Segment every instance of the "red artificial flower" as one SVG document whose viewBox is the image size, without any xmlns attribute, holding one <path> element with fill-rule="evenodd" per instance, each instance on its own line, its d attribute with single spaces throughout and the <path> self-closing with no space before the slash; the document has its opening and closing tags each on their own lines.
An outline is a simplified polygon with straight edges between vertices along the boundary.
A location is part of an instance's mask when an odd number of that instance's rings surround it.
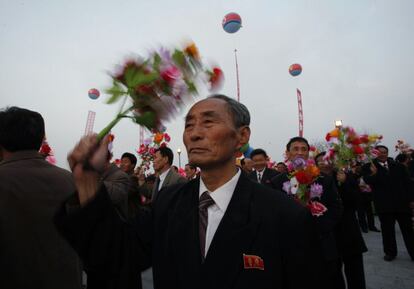
<svg viewBox="0 0 414 289">
<path fill-rule="evenodd" d="M 364 135 L 360 136 L 360 139 L 361 143 L 368 143 L 369 142 L 369 138 L 368 135 Z"/>
<path fill-rule="evenodd" d="M 325 139 L 327 140 L 325 141 L 330 141 L 331 137 L 330 133 L 327 133 Z"/>
<path fill-rule="evenodd" d="M 152 147 L 149 149 L 149 153 L 152 155 L 154 155 L 156 150 L 154 147 Z"/>
<path fill-rule="evenodd" d="M 353 149 L 354 153 L 357 154 L 363 154 L 364 152 L 364 150 L 359 146 L 354 146 Z"/>
<path fill-rule="evenodd" d="M 312 180 L 312 176 L 308 174 L 304 171 L 299 171 L 295 174 L 296 180 L 297 178 L 298 183 L 303 184 L 309 184 Z"/>
<path fill-rule="evenodd" d="M 171 138 L 167 133 L 164 133 L 164 139 L 166 142 L 170 142 Z"/>
<path fill-rule="evenodd" d="M 318 217 L 323 215 L 327 210 L 327 208 L 321 203 L 316 201 L 312 201 L 307 204 L 307 207 L 310 211 L 312 215 Z"/>
<path fill-rule="evenodd" d="M 315 152 L 316 151 L 316 147 L 314 146 L 310 146 L 310 150 L 311 152 Z"/>
<path fill-rule="evenodd" d="M 217 67 L 214 67 L 211 75 L 209 81 L 211 85 L 211 89 L 214 90 L 216 90 L 221 87 L 224 77 L 223 73 L 221 69 Z"/>
<path fill-rule="evenodd" d="M 359 139 L 361 138 L 356 138 L 352 140 L 351 143 L 356 146 L 362 143 L 363 142 Z"/>
<path fill-rule="evenodd" d="M 168 145 L 164 142 L 159 146 L 162 147 L 166 147 Z"/>
<path fill-rule="evenodd" d="M 50 154 L 51 150 L 50 146 L 46 143 L 42 144 L 42 145 L 39 152 L 43 155 L 49 156 L 48 155 Z"/>
</svg>

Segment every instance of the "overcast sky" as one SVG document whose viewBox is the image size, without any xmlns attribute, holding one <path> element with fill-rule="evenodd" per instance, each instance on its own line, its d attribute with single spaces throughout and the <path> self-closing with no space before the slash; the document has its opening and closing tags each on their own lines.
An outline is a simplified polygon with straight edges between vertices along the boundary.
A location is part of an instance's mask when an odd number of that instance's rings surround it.
<svg viewBox="0 0 414 289">
<path fill-rule="evenodd" d="M 149 49 L 160 44 L 167 46 L 180 44 L 188 38 L 195 41 L 204 59 L 219 64 L 225 72 L 226 81 L 221 93 L 236 97 L 234 49 L 238 49 L 241 89 L 241 100 L 249 108 L 252 118 L 251 147 L 264 148 L 274 160 L 281 161 L 286 141 L 298 133 L 296 87 L 302 90 L 304 113 L 304 134 L 311 141 L 322 140 L 327 131 L 333 128 L 335 119 L 342 119 L 345 125 L 350 125 L 362 132 L 376 132 L 384 135 L 384 143 L 392 150 L 398 138 L 414 145 L 413 112 L 414 98 L 412 86 L 414 81 L 410 67 L 414 67 L 414 22 L 413 17 L 414 1 L 365 0 L 307 0 L 288 1 L 266 0 L 124 0 L 120 1 L 94 0 L 38 0 L 34 1 L 0 0 L 0 107 L 14 105 L 38 111 L 45 117 L 48 140 L 56 155 L 59 166 L 67 167 L 66 155 L 84 133 L 88 109 L 96 112 L 95 131 L 100 131 L 112 118 L 119 107 L 105 104 L 105 95 L 94 101 L 88 98 L 88 89 L 95 87 L 103 92 L 111 83 L 107 73 L 126 56 L 132 53 L 145 55 Z M 117 158 L 125 151 L 136 151 L 139 141 L 139 127 L 125 120 L 113 130 L 115 136 L 114 153 Z M 182 140 L 184 114 L 166 126 L 172 138 L 170 147 L 175 151 L 180 147 L 185 151 Z M 243 26 L 237 34 L 227 34 L 221 27 L 222 17 L 229 12 L 237 12 L 242 16 Z M 291 77 L 287 70 L 292 63 L 301 63 L 304 71 L 299 77 Z M 187 159 L 183 152 L 182 163 Z"/>
</svg>

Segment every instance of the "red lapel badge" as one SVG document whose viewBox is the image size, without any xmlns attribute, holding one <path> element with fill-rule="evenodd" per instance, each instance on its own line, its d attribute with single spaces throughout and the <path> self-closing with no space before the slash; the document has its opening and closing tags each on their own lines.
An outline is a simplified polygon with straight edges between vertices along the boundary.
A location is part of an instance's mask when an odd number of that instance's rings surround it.
<svg viewBox="0 0 414 289">
<path fill-rule="evenodd" d="M 245 269 L 255 269 L 264 270 L 264 262 L 262 258 L 258 256 L 254 255 L 249 255 L 243 254 L 244 268 Z"/>
</svg>

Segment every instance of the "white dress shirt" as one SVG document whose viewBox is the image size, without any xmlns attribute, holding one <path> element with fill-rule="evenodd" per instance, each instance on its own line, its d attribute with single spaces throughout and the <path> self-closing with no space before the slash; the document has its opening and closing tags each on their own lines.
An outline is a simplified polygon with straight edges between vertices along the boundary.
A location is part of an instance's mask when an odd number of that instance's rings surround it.
<svg viewBox="0 0 414 289">
<path fill-rule="evenodd" d="M 210 245 L 212 241 L 216 231 L 225 213 L 229 203 L 232 197 L 241 173 L 240 169 L 238 172 L 226 183 L 212 192 L 207 189 L 201 177 L 200 179 L 199 198 L 206 190 L 214 201 L 215 204 L 207 208 L 208 216 L 208 223 L 206 231 L 205 257 L 206 256 Z"/>
<path fill-rule="evenodd" d="M 167 175 L 171 169 L 170 167 L 169 169 L 162 173 L 159 177 L 160 181 L 159 183 L 158 190 L 161 190 L 163 183 Z"/>
<path fill-rule="evenodd" d="M 261 182 L 266 168 L 264 168 L 264 169 L 260 171 L 256 171 L 257 175 L 257 179 L 260 184 Z"/>
</svg>

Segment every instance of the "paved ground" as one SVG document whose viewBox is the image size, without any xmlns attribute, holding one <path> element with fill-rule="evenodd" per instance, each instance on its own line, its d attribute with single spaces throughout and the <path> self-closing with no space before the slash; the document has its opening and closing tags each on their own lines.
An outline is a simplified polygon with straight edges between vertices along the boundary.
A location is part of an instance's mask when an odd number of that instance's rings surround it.
<svg viewBox="0 0 414 289">
<path fill-rule="evenodd" d="M 414 263 L 409 256 L 406 250 L 398 225 L 396 227 L 397 238 L 398 256 L 393 262 L 387 262 L 383 260 L 382 242 L 381 233 L 370 232 L 367 234 L 363 234 L 365 240 L 369 251 L 364 254 L 365 273 L 368 289 L 414 289 Z M 379 224 L 378 220 L 376 223 Z"/>
</svg>

